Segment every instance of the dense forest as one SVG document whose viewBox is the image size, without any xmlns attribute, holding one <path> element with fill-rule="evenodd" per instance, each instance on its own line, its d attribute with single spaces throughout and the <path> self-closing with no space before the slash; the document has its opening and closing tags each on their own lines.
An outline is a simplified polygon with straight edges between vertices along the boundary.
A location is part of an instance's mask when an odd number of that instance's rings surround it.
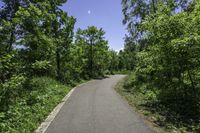
<svg viewBox="0 0 200 133">
<path fill-rule="evenodd" d="M 51 111 L 69 91 L 74 86 L 86 80 L 94 78 L 102 77 L 108 74 L 121 73 L 127 72 L 129 74 L 123 82 L 120 92 L 127 96 L 129 100 L 140 97 L 134 100 L 140 102 L 138 106 L 148 111 L 152 114 L 156 114 L 154 122 L 168 129 L 183 132 L 200 132 L 200 29 L 200 2 L 196 0 L 122 0 L 122 10 L 124 17 L 123 23 L 127 26 L 128 33 L 124 39 L 124 49 L 118 52 L 111 50 L 105 37 L 105 31 L 101 28 L 90 26 L 86 29 L 78 29 L 75 33 L 74 26 L 77 19 L 70 15 L 59 8 L 68 0 L 3 0 L 4 5 L 0 10 L 0 116 L 0 132 L 33 132 Z"/>
<path fill-rule="evenodd" d="M 122 3 L 124 18 L 123 22 L 127 27 L 128 33 L 125 38 L 125 49 L 118 54 L 122 56 L 122 65 L 124 69 L 131 70 L 132 74 L 130 74 L 124 82 L 124 95 L 127 96 L 130 102 L 136 102 L 137 106 L 143 110 L 148 110 L 146 113 L 154 114 L 154 122 L 160 126 L 165 126 L 166 128 L 181 132 L 200 132 L 200 77 L 200 29 L 199 31 L 200 23 L 200 2 L 197 0 L 153 0 L 149 1 L 143 0 L 123 0 Z M 137 103 L 138 100 L 142 103 Z"/>
</svg>

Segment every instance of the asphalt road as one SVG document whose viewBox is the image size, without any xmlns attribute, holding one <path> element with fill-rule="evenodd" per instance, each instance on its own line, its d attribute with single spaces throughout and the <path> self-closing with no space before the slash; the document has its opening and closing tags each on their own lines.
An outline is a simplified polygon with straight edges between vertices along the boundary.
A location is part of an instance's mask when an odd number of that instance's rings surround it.
<svg viewBox="0 0 200 133">
<path fill-rule="evenodd" d="M 154 133 L 155 131 L 150 127 L 144 123 L 144 122 L 118 94 L 114 91 L 113 87 L 118 81 L 124 77 L 123 75 L 116 75 L 106 79 L 98 80 L 94 80 L 77 88 L 76 89 L 57 115 L 48 128 L 45 133 Z"/>
</svg>

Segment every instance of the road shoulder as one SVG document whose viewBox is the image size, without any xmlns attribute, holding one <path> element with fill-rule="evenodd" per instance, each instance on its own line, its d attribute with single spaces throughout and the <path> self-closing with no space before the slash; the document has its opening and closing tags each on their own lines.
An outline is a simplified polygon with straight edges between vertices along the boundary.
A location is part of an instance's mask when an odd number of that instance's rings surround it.
<svg viewBox="0 0 200 133">
<path fill-rule="evenodd" d="M 63 106 L 67 101 L 72 94 L 75 90 L 77 88 L 92 81 L 91 79 L 90 81 L 88 81 L 79 85 L 78 85 L 75 87 L 71 89 L 71 90 L 62 100 L 53 110 L 47 117 L 40 125 L 35 131 L 35 133 L 45 133 L 48 128 L 52 122 L 55 118 L 58 113 L 59 113 Z"/>
</svg>

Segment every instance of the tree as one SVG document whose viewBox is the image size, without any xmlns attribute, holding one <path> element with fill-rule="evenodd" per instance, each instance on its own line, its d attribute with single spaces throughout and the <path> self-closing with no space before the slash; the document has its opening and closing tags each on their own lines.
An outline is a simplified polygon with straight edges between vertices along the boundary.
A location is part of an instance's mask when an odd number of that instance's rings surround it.
<svg viewBox="0 0 200 133">
<path fill-rule="evenodd" d="M 124 19 L 123 22 L 126 26 L 127 24 L 128 36 L 126 36 L 126 37 L 134 39 L 135 44 L 137 44 L 140 50 L 141 50 L 145 49 L 148 44 L 149 40 L 147 40 L 148 33 L 144 31 L 141 27 L 146 18 L 151 15 L 152 18 L 156 17 L 156 12 L 157 12 L 160 5 L 166 5 L 170 11 L 171 14 L 175 14 L 177 11 L 177 9 L 181 11 L 188 10 L 190 10 L 192 4 L 195 0 L 194 1 L 182 0 L 175 0 L 177 1 L 171 0 L 149 0 L 151 1 L 143 0 L 122 0 L 122 11 L 124 15 Z"/>
<path fill-rule="evenodd" d="M 196 22 L 199 21 L 199 2 L 192 1 L 188 5 L 188 2 L 178 1 L 175 3 L 175 7 L 179 7 L 180 4 L 183 9 L 179 12 L 174 12 L 171 4 L 167 3 L 161 1 L 156 7 L 156 12 L 154 12 L 145 16 L 141 22 L 140 20 L 138 32 L 143 32 L 143 35 L 139 37 L 140 41 L 131 36 L 126 38 L 130 38 L 130 44 L 125 45 L 125 49 L 122 53 L 124 60 L 126 54 L 130 50 L 135 49 L 135 56 L 136 60 L 135 64 L 136 66 L 134 70 L 134 79 L 132 80 L 131 87 L 143 91 L 149 91 L 153 92 L 156 96 L 157 100 L 163 105 L 173 111 L 182 117 L 179 119 L 196 119 L 196 114 L 200 114 L 199 113 L 200 108 L 198 103 L 200 100 L 198 96 L 200 93 L 199 89 L 200 85 L 199 70 L 200 72 L 199 55 L 200 50 L 199 39 L 199 30 L 197 30 L 200 24 Z M 144 44 L 144 40 L 146 45 L 143 49 L 138 48 L 138 44 L 140 47 Z M 197 5 L 189 5 L 194 2 Z M 187 8 L 192 6 L 194 8 Z M 184 9 L 191 9 L 189 11 Z M 122 64 L 128 64 L 127 62 Z M 127 57 L 131 57 L 130 55 Z M 129 47 L 134 46 L 136 47 Z"/>
<path fill-rule="evenodd" d="M 109 61 L 110 59 L 109 67 L 110 68 L 108 68 L 111 74 L 114 74 L 115 71 L 119 71 L 119 57 L 117 52 L 113 50 L 111 50 L 109 51 L 110 55 L 109 53 L 110 57 Z"/>
<path fill-rule="evenodd" d="M 64 68 L 61 69 L 61 65 L 65 64 L 68 60 L 69 48 L 73 39 L 73 31 L 75 20 L 73 17 L 69 17 L 65 12 L 59 9 L 59 6 L 67 1 L 48 1 L 46 0 L 42 1 L 32 0 L 28 1 L 24 0 L 16 0 L 12 1 L 8 0 L 5 0 L 3 9 L 0 12 L 0 18 L 1 16 L 0 25 L 0 79 L 0 103 L 3 109 L 8 109 L 8 103 L 14 102 L 15 97 L 19 96 L 21 92 L 20 88 L 22 88 L 25 83 L 34 76 L 42 76 L 46 75 L 49 76 L 56 77 L 60 80 L 63 80 L 66 69 Z M 20 85 L 12 88 L 12 84 L 17 84 L 18 81 Z M 11 94 L 17 94 L 15 95 L 9 95 Z"/>
<path fill-rule="evenodd" d="M 98 75 L 103 73 L 103 72 L 106 68 L 106 61 L 108 54 L 108 43 L 104 38 L 104 34 L 106 33 L 102 30 L 104 29 L 97 29 L 96 27 L 92 26 L 84 30 L 78 29 L 76 36 L 76 44 L 82 46 L 83 50 L 84 51 L 86 56 L 87 64 L 85 67 L 85 70 L 90 77 L 93 77 L 98 76 Z"/>
</svg>

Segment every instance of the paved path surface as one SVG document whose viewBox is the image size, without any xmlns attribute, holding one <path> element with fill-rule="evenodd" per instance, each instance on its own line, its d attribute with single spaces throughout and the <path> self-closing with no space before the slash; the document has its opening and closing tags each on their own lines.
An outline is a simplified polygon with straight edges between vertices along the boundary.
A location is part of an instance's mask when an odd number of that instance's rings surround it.
<svg viewBox="0 0 200 133">
<path fill-rule="evenodd" d="M 125 76 L 119 75 L 115 75 L 105 79 L 99 80 L 95 80 L 88 83 L 77 88 L 76 89 L 57 115 L 48 128 L 45 133 L 154 133 L 155 131 L 144 123 L 143 121 L 128 105 L 113 89 L 113 87 L 118 81 Z"/>
</svg>

